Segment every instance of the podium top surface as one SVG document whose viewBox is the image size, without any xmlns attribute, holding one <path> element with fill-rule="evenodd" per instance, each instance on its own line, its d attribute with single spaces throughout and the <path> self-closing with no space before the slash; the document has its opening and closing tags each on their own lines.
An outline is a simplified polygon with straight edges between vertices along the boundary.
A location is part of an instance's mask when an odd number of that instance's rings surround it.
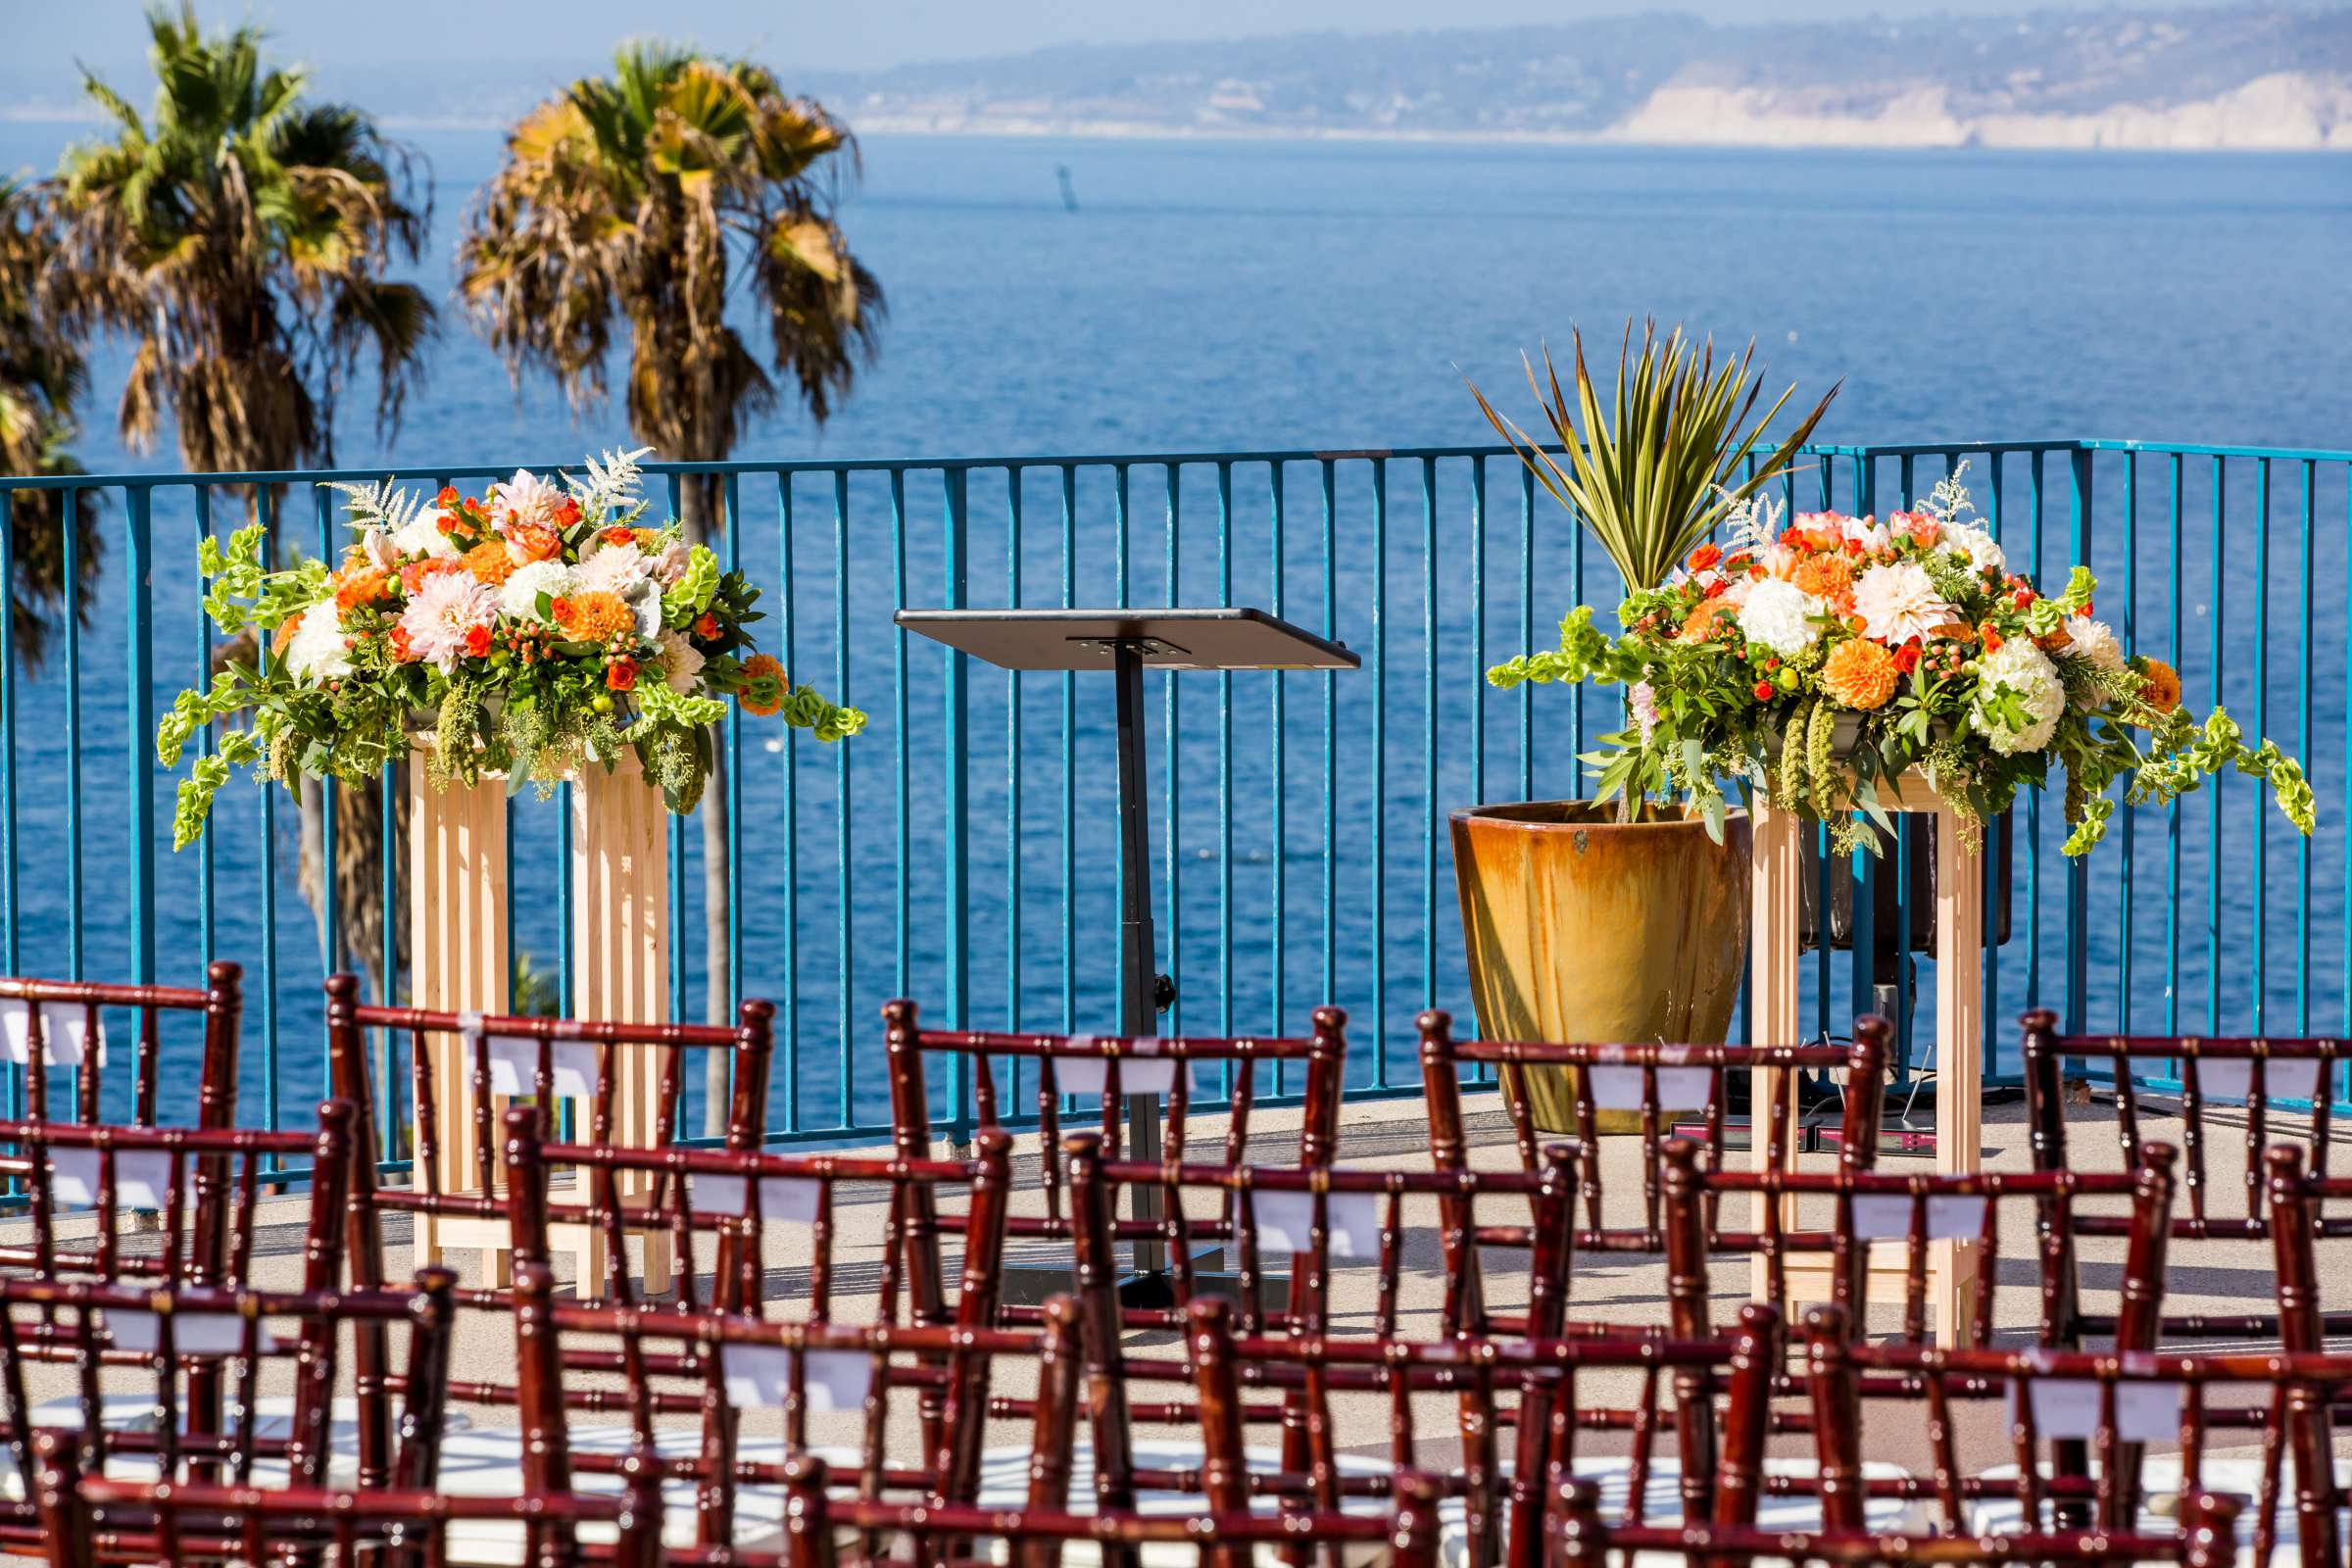
<svg viewBox="0 0 2352 1568">
<path fill-rule="evenodd" d="M 1144 667 L 1211 670 L 1356 668 L 1361 663 L 1357 654 L 1258 609 L 1211 608 L 902 610 L 896 617 L 897 624 L 1000 666 L 1016 670 L 1111 670 L 1119 643 L 1139 644 Z"/>
</svg>

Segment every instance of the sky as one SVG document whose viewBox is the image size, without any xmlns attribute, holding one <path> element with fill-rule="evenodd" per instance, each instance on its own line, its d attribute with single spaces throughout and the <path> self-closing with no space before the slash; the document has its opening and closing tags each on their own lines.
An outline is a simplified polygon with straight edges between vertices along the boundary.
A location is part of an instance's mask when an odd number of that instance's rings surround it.
<svg viewBox="0 0 2352 1568">
<path fill-rule="evenodd" d="M 1173 5 L 1123 0 L 206 0 L 199 12 L 209 23 L 250 18 L 267 24 L 289 54 L 318 66 L 420 62 L 443 50 L 463 48 L 475 62 L 504 55 L 534 62 L 604 53 L 612 38 L 656 31 L 717 51 L 755 53 L 773 64 L 815 69 L 866 70 L 909 61 L 1016 53 L 1052 45 L 1214 38 L 1325 29 L 1365 32 L 1553 23 L 1635 12 L 1694 13 L 1717 22 L 2004 13 L 2028 9 L 2090 9 L 2104 0 L 1199 0 Z M 102 66 L 135 61 L 141 52 L 140 0 L 0 0 L 9 66 L 27 69 L 77 59 Z"/>
</svg>

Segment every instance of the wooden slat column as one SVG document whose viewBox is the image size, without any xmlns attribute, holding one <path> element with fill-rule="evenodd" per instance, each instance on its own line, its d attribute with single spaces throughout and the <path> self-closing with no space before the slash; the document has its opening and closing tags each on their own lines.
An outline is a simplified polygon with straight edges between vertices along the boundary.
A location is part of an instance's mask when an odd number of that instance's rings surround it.
<svg viewBox="0 0 2352 1568">
<path fill-rule="evenodd" d="M 1957 820 L 1922 779 L 1912 773 L 1889 809 L 1936 816 L 1936 1170 L 1974 1173 L 1982 1168 L 1984 860 L 1981 851 L 1964 848 Z M 1795 1046 L 1805 1038 L 1798 1001 L 1802 820 L 1757 801 L 1751 837 L 1751 1044 Z M 1928 1307 L 1939 1345 L 1958 1346 L 1969 1329 L 1964 1306 L 1982 1261 L 1975 1243 L 1937 1241 L 1929 1247 Z M 1832 1296 L 1829 1254 L 1805 1253 L 1788 1257 L 1785 1272 L 1791 1300 L 1778 1303 L 1786 1311 Z M 1874 1247 L 1870 1272 L 1899 1292 L 1904 1268 L 1901 1243 Z M 1750 1101 L 1759 1112 L 1773 1102 L 1779 1072 L 1758 1072 Z M 1760 1126 L 1751 1131 L 1751 1167 L 1764 1168 L 1767 1141 Z M 1760 1257 L 1753 1262 L 1753 1293 L 1761 1298 L 1766 1288 L 1766 1268 Z M 1794 1149 L 1793 1097 L 1786 1146 Z M 1900 1298 L 1873 1289 L 1873 1299 Z"/>
<path fill-rule="evenodd" d="M 511 970 L 507 916 L 510 883 L 507 850 L 507 796 L 503 778 L 436 790 L 428 781 L 425 758 L 419 753 L 408 767 L 409 835 L 408 881 L 413 1004 L 431 1010 L 495 1013 L 507 1010 Z M 470 1059 L 461 1041 L 452 1035 L 427 1036 L 425 1048 L 435 1103 L 442 1108 L 434 1162 L 442 1192 L 469 1191 L 477 1186 L 474 1121 L 451 1109 L 470 1104 Z M 460 1223 L 421 1212 L 415 1216 L 414 1244 L 416 1267 L 438 1265 L 449 1247 L 478 1245 L 476 1237 L 454 1235 L 449 1227 L 478 1234 L 482 1222 Z M 492 1276 L 504 1283 L 504 1251 L 489 1262 Z M 379 1087 L 387 1103 L 405 1102 L 388 1085 Z"/>
<path fill-rule="evenodd" d="M 646 780 L 634 753 L 623 747 L 611 772 L 590 764 L 572 785 L 572 1015 L 602 1021 L 660 1022 L 668 1019 L 670 927 L 665 808 L 659 790 Z M 633 1148 L 656 1144 L 662 1052 L 641 1047 L 615 1051 L 616 1089 L 609 1141 Z M 577 1254 L 582 1295 L 597 1293 L 606 1268 L 603 1235 L 590 1226 L 555 1226 L 550 1246 Z M 667 1239 L 651 1235 L 642 1239 L 641 1277 L 650 1281 L 667 1277 Z M 643 1199 L 643 1184 L 623 1182 L 619 1190 L 623 1199 Z"/>
</svg>

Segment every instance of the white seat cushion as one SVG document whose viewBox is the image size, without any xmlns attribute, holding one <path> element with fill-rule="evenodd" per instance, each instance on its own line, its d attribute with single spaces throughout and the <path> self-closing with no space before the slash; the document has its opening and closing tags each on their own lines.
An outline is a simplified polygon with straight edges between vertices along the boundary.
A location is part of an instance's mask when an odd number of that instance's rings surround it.
<svg viewBox="0 0 2352 1568">
<path fill-rule="evenodd" d="M 2254 1507 L 2262 1486 L 2262 1461 L 2257 1457 L 2207 1457 L 2200 1469 L 2204 1490 L 2238 1495 L 2246 1505 L 2239 1522 L 2239 1562 L 2253 1564 Z M 2182 1483 L 2179 1453 L 2149 1455 L 2142 1464 L 2143 1506 L 2140 1523 L 2154 1531 L 2177 1529 L 2177 1501 Z M 2293 1504 L 2297 1475 L 2291 1450 L 2284 1452 L 2277 1536 L 2270 1563 L 2281 1568 L 2301 1562 L 2299 1528 Z M 1981 1534 L 2016 1530 L 2022 1522 L 2022 1510 L 2013 1495 L 1983 1498 L 1970 1509 L 1971 1527 Z M 1984 1471 L 1986 1482 L 2008 1483 L 2017 1476 L 2017 1466 L 2011 1463 Z M 2338 1459 L 2336 1480 L 2339 1495 L 2352 1484 L 2352 1459 Z"/>
</svg>

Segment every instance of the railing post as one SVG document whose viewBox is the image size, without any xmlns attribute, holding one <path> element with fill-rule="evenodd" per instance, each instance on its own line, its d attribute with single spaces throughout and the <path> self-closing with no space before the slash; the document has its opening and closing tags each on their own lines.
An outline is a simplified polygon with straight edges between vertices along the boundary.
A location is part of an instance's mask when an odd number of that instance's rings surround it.
<svg viewBox="0 0 2352 1568">
<path fill-rule="evenodd" d="M 2088 868 L 2085 858 L 2078 857 L 2067 860 L 2066 906 L 2067 909 L 2065 1029 L 2070 1036 L 2083 1033 L 2087 986 L 2087 951 Z M 2090 563 L 2093 510 L 2093 451 L 2078 442 L 2070 453 L 2071 492 L 2069 539 L 2070 564 Z"/>
<path fill-rule="evenodd" d="M 968 1028 L 969 961 L 967 667 L 964 654 L 952 649 L 945 650 L 945 760 L 943 801 L 946 841 L 944 904 L 945 927 L 944 1023 L 951 1029 Z M 944 472 L 943 606 L 964 608 L 967 597 L 966 508 L 968 472 L 953 466 Z M 949 1082 L 948 1121 L 951 1139 L 959 1147 L 969 1138 L 969 1058 L 956 1054 L 956 1069 Z"/>
<path fill-rule="evenodd" d="M 318 780 L 320 802 L 318 857 L 320 899 L 318 921 L 320 964 L 323 973 L 333 973 L 342 966 L 339 892 L 335 848 L 336 844 L 337 785 L 332 777 Z M 332 492 L 316 481 L 312 485 L 319 557 L 330 563 L 334 561 L 332 508 Z"/>
<path fill-rule="evenodd" d="M 126 656 L 125 749 L 129 768 L 130 847 L 130 956 L 132 984 L 148 984 L 155 980 L 155 873 L 153 713 L 151 487 L 137 484 L 126 489 L 124 536 L 128 624 Z"/>
</svg>

